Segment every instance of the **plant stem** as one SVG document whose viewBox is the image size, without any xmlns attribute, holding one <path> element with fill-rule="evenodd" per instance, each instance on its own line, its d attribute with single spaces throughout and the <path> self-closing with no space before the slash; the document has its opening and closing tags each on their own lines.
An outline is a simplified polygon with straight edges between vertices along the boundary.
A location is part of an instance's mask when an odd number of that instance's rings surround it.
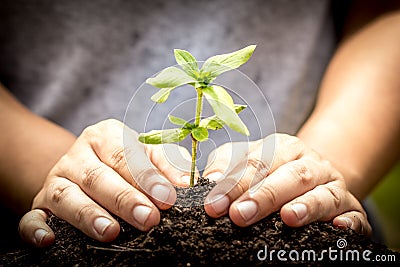
<svg viewBox="0 0 400 267">
<path fill-rule="evenodd" d="M 197 149 L 198 141 L 192 137 L 192 159 L 191 168 L 190 185 L 188 186 L 193 187 L 194 185 L 194 179 L 195 175 L 196 163 Z"/>
<path fill-rule="evenodd" d="M 197 151 L 198 146 L 198 142 L 192 135 L 192 155 L 191 170 L 190 183 L 190 187 L 194 187 L 194 181 L 196 165 Z M 197 95 L 196 113 L 195 116 L 195 124 L 194 122 L 195 127 L 198 127 L 200 122 L 202 110 L 203 93 L 201 89 L 201 87 L 197 88 L 196 87 Z"/>
</svg>

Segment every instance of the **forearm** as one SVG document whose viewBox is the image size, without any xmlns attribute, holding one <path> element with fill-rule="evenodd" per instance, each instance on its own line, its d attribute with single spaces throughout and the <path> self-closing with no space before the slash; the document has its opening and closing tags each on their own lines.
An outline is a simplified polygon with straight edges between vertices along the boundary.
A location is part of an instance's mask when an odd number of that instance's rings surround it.
<svg viewBox="0 0 400 267">
<path fill-rule="evenodd" d="M 298 136 L 331 162 L 342 172 L 351 191 L 360 199 L 364 198 L 390 167 L 398 158 L 400 147 L 400 107 L 398 103 L 400 99 L 400 48 L 400 14 L 396 13 L 379 19 L 368 25 L 345 41 L 341 46 L 331 62 L 322 83 L 316 107 L 311 116 L 299 132 Z"/>
<path fill-rule="evenodd" d="M 1 201 L 11 209 L 20 214 L 30 208 L 31 202 L 33 198 L 40 189 L 47 174 L 60 157 L 66 152 L 76 138 L 71 133 L 60 127 L 32 113 L 24 107 L 0 85 L 0 127 L 1 131 L 0 136 L 0 187 Z"/>
</svg>

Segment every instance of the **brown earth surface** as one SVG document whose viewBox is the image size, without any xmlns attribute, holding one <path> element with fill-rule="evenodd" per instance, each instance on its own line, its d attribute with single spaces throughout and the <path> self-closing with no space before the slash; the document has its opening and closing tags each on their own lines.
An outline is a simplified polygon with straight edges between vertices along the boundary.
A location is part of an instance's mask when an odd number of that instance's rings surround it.
<svg viewBox="0 0 400 267">
<path fill-rule="evenodd" d="M 2 249 L 0 266 L 241 266 L 288 265 L 298 264 L 315 266 L 345 264 L 364 264 L 372 266 L 382 266 L 383 262 L 375 262 L 375 256 L 382 255 L 395 261 L 390 263 L 396 266 L 400 261 L 400 253 L 392 251 L 383 245 L 372 242 L 369 238 L 357 234 L 350 230 L 336 228 L 329 222 L 318 222 L 299 228 L 290 228 L 283 223 L 277 211 L 258 223 L 246 228 L 240 228 L 233 224 L 228 217 L 214 219 L 207 216 L 202 206 L 204 197 L 213 185 L 209 184 L 188 189 L 177 188 L 178 197 L 177 204 L 167 211 L 162 211 L 160 224 L 147 232 L 142 232 L 120 220 L 121 232 L 118 238 L 110 243 L 100 243 L 86 236 L 64 221 L 52 216 L 49 223 L 56 233 L 56 243 L 49 248 L 39 249 L 25 247 L 10 249 Z M 365 262 L 363 255 L 371 260 Z"/>
</svg>

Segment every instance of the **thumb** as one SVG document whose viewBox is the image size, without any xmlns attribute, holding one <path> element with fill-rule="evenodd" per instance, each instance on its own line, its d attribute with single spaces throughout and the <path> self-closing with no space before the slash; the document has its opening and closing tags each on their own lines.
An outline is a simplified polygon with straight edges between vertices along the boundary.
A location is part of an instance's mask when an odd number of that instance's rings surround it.
<svg viewBox="0 0 400 267">
<path fill-rule="evenodd" d="M 246 156 L 249 152 L 249 143 L 245 142 L 238 142 L 234 143 L 230 142 L 224 144 L 217 148 L 209 154 L 207 165 L 204 171 L 203 176 L 207 178 L 211 181 L 219 182 L 229 174 L 231 173 L 240 172 L 242 159 L 247 157 Z"/>
<path fill-rule="evenodd" d="M 191 170 L 191 156 L 188 150 L 181 146 L 174 144 L 164 144 L 162 145 L 146 145 L 146 151 L 151 161 L 164 176 L 172 183 L 177 186 L 181 186 L 185 187 L 189 186 Z M 199 175 L 197 168 L 196 169 L 195 176 L 195 181 Z"/>
<path fill-rule="evenodd" d="M 54 232 L 51 229 L 46 223 L 48 216 L 43 210 L 38 209 L 34 209 L 25 214 L 21 219 L 19 225 L 19 233 L 23 241 L 28 243 L 37 247 L 45 247 L 50 245 L 54 242 L 55 238 Z"/>
</svg>

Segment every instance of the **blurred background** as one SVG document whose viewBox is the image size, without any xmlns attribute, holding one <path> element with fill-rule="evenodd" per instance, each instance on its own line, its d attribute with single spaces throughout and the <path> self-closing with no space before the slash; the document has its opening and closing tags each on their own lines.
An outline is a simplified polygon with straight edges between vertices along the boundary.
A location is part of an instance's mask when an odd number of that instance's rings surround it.
<svg viewBox="0 0 400 267">
<path fill-rule="evenodd" d="M 385 242 L 388 247 L 397 251 L 400 251 L 400 214 L 399 210 L 400 202 L 400 162 L 398 162 L 387 176 L 375 189 L 371 194 L 371 198 L 377 209 L 377 215 L 382 223 L 382 228 Z"/>
</svg>

